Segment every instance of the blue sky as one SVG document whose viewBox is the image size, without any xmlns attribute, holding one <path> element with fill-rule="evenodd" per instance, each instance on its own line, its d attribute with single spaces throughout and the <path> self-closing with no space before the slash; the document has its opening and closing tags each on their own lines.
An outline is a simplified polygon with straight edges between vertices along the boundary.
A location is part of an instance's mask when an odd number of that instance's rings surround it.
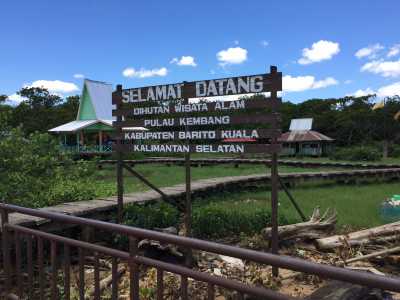
<svg viewBox="0 0 400 300">
<path fill-rule="evenodd" d="M 10 99 L 18 100 L 14 93 L 24 85 L 48 87 L 51 91 L 65 96 L 78 93 L 82 85 L 82 77 L 133 87 L 259 73 L 265 72 L 271 65 L 277 65 L 284 76 L 284 99 L 297 102 L 316 97 L 320 98 L 339 97 L 349 94 L 375 92 L 382 96 L 400 93 L 400 1 L 395 0 L 275 1 L 174 1 L 82 0 L 56 1 L 52 0 L 0 1 L 0 94 L 10 95 Z"/>
</svg>

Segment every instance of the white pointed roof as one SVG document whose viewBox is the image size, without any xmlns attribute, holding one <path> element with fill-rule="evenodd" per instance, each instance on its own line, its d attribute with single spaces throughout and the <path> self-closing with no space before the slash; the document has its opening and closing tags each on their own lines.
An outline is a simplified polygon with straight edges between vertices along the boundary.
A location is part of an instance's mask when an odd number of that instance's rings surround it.
<svg viewBox="0 0 400 300">
<path fill-rule="evenodd" d="M 112 103 L 112 85 L 104 82 L 91 80 L 86 78 L 84 81 L 84 88 L 86 87 L 90 100 L 92 103 L 96 116 L 96 120 L 112 120 L 116 119 L 112 116 L 112 111 L 114 107 Z M 81 102 L 78 110 L 77 117 L 78 119 L 80 111 L 82 102 Z"/>
<path fill-rule="evenodd" d="M 112 110 L 114 109 L 114 105 L 112 103 L 112 85 L 104 82 L 96 81 L 88 79 L 84 79 L 84 85 L 82 91 L 86 88 L 89 95 L 89 101 L 91 101 L 96 117 L 96 119 L 90 120 L 79 120 L 78 117 L 79 117 L 82 104 L 82 97 L 81 99 L 77 115 L 77 119 L 73 121 L 69 122 L 48 130 L 50 132 L 75 132 L 83 129 L 89 126 L 99 123 L 110 126 L 112 126 L 112 122 L 116 119 L 112 115 Z M 123 130 L 129 130 L 133 131 L 138 130 L 148 130 L 142 127 L 131 127 L 127 128 L 123 128 Z"/>
</svg>

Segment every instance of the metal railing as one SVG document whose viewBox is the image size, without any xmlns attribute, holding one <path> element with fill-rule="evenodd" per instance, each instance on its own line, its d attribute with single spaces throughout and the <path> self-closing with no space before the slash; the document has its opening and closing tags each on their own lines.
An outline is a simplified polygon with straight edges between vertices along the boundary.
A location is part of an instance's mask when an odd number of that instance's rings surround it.
<svg viewBox="0 0 400 300">
<path fill-rule="evenodd" d="M 46 291 L 50 291 L 51 299 L 60 299 L 57 280 L 61 267 L 59 269 L 61 248 L 63 253 L 63 299 L 70 299 L 71 291 L 70 271 L 71 265 L 70 255 L 72 247 L 78 249 L 79 282 L 78 286 L 79 298 L 83 300 L 85 296 L 85 253 L 94 253 L 94 299 L 100 299 L 99 254 L 112 256 L 112 299 L 118 299 L 118 277 L 117 273 L 118 259 L 127 262 L 130 270 L 130 299 L 139 299 L 139 264 L 157 268 L 157 300 L 163 299 L 163 280 L 164 272 L 170 272 L 181 276 L 181 286 L 180 293 L 182 299 L 188 299 L 188 277 L 208 284 L 207 299 L 214 299 L 216 286 L 236 291 L 241 295 L 247 295 L 276 300 L 289 300 L 294 298 L 260 286 L 251 286 L 235 280 L 198 271 L 194 269 L 149 258 L 139 255 L 137 242 L 141 239 L 148 239 L 178 245 L 182 247 L 204 251 L 239 258 L 245 260 L 320 276 L 395 292 L 400 292 L 400 279 L 378 275 L 315 263 L 291 257 L 256 251 L 241 248 L 197 239 L 184 237 L 143 229 L 45 211 L 4 204 L 0 204 L 0 208 L 2 223 L 2 249 L 5 280 L 3 293 L 7 299 L 45 299 Z M 15 212 L 59 222 L 104 230 L 129 237 L 129 251 L 123 251 L 20 226 L 10 224 L 8 220 L 10 212 Z M 44 266 L 44 241 L 50 241 L 50 254 L 51 276 L 50 282 L 46 282 L 43 274 Z M 38 272 L 34 272 L 33 243 L 36 239 L 37 257 L 36 261 Z M 28 275 L 25 281 L 22 274 L 22 266 L 23 248 L 26 252 L 26 262 L 23 269 Z M 13 244 L 15 251 L 15 267 L 12 268 L 11 248 Z M 39 297 L 31 297 L 38 292 Z"/>
</svg>

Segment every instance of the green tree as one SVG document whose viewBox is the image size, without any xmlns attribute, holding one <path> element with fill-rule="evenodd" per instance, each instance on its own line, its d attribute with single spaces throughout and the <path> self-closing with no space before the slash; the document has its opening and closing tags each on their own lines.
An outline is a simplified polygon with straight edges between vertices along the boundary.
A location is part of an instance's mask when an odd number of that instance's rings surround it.
<svg viewBox="0 0 400 300">
<path fill-rule="evenodd" d="M 48 134 L 35 132 L 26 137 L 20 128 L 13 128 L 0 139 L 0 171 L 2 175 L 0 178 L 0 201 L 28 207 L 39 207 L 55 205 L 59 203 L 72 201 L 93 199 L 100 194 L 115 194 L 115 185 L 102 187 L 97 187 L 93 184 L 96 164 L 93 162 L 81 161 L 73 162 L 71 157 L 60 152 L 55 138 Z"/>
<path fill-rule="evenodd" d="M 65 101 L 59 96 L 49 93 L 49 91 L 43 88 L 33 87 L 30 87 L 19 90 L 18 94 L 26 99 L 13 109 L 12 114 L 11 123 L 12 127 L 21 127 L 26 136 L 36 131 L 41 132 L 45 132 L 49 129 L 74 120 L 79 106 L 79 96 L 68 96 Z"/>
<path fill-rule="evenodd" d="M 18 94 L 25 98 L 14 110 L 12 123 L 13 127 L 21 127 L 25 134 L 29 134 L 35 132 L 35 131 L 44 132 L 53 127 L 54 127 L 57 122 L 57 117 L 55 113 L 55 106 L 63 100 L 60 96 L 50 94 L 45 88 L 31 87 L 20 89 Z"/>
</svg>

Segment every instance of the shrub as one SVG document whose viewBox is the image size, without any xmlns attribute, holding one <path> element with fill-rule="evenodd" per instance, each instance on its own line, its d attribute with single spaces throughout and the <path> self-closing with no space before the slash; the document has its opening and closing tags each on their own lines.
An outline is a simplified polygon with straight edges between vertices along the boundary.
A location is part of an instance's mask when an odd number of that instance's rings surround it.
<svg viewBox="0 0 400 300">
<path fill-rule="evenodd" d="M 358 147 L 344 148 L 338 148 L 332 152 L 331 156 L 330 154 L 330 159 L 336 160 L 357 161 L 377 161 L 381 160 L 382 156 L 382 153 L 377 148 L 369 146 L 356 146 Z"/>
<path fill-rule="evenodd" d="M 217 202 L 213 202 L 203 205 L 194 205 L 192 219 L 192 232 L 194 237 L 201 238 L 220 238 L 244 235 L 249 235 L 257 233 L 270 224 L 270 213 L 269 209 L 264 202 L 260 203 L 255 201 L 250 202 L 236 201 L 221 201 Z M 125 220 L 124 224 L 137 227 L 151 229 L 173 226 L 177 227 L 180 221 L 179 214 L 176 208 L 163 202 L 154 204 L 144 205 L 133 204 L 125 208 Z M 280 216 L 279 224 L 287 224 L 288 222 L 284 217 Z M 124 243 L 125 241 L 119 240 Z"/>
<path fill-rule="evenodd" d="M 98 187 L 93 184 L 96 167 L 95 163 L 87 161 L 82 161 L 74 162 L 71 157 L 60 152 L 57 140 L 48 134 L 34 133 L 25 138 L 20 128 L 7 130 L 0 138 L 0 170 L 2 175 L 0 178 L 0 200 L 10 203 L 27 207 L 40 207 L 58 204 L 58 203 L 92 199 L 100 195 L 113 195 L 116 191 L 115 185 L 105 185 Z"/>
<path fill-rule="evenodd" d="M 395 158 L 399 158 L 400 156 L 400 145 L 395 144 L 391 145 L 391 146 L 389 150 L 389 156 Z"/>
<path fill-rule="evenodd" d="M 269 208 L 265 204 L 254 201 L 249 202 L 239 201 L 234 202 L 229 201 L 210 203 L 204 206 L 195 207 L 193 210 L 193 235 L 199 238 L 220 238 L 232 236 L 248 235 L 258 233 L 264 228 L 270 224 L 271 217 Z M 286 219 L 280 216 L 280 224 L 287 223 Z"/>
<path fill-rule="evenodd" d="M 177 226 L 179 222 L 179 213 L 177 209 L 171 205 L 164 202 L 158 202 L 154 204 L 143 205 L 133 204 L 126 207 L 124 211 L 125 213 L 124 217 L 126 225 L 143 228 L 149 229 L 160 228 L 164 228 L 172 226 Z"/>
</svg>

